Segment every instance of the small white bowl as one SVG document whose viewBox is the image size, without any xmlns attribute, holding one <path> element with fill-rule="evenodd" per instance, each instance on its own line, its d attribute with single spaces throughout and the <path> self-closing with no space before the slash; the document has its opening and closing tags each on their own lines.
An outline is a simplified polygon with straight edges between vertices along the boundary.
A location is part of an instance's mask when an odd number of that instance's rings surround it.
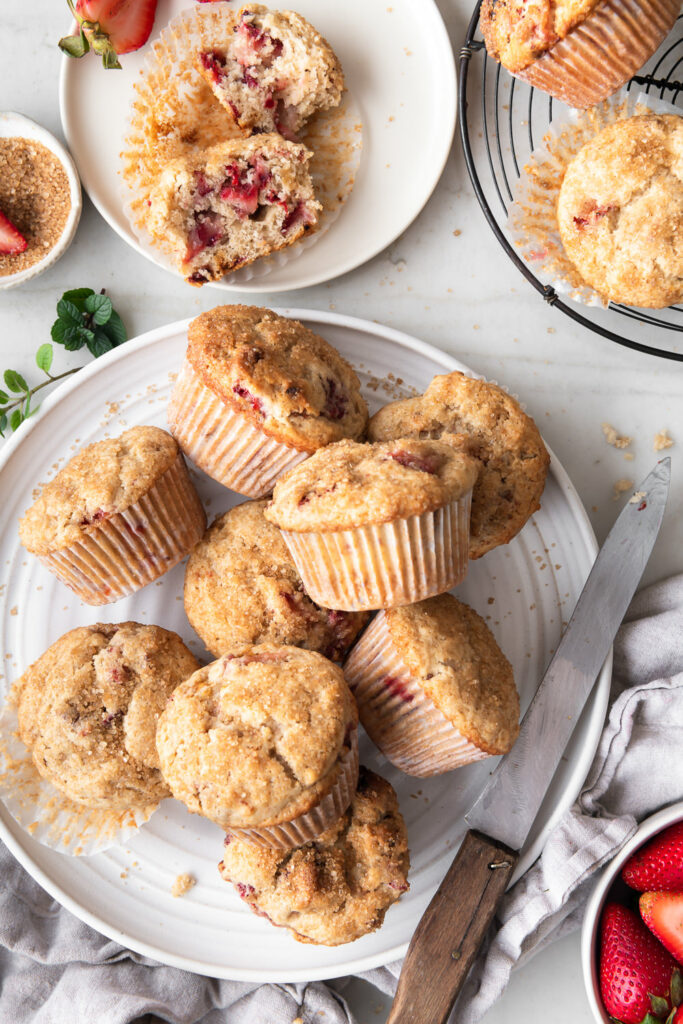
<svg viewBox="0 0 683 1024">
<path fill-rule="evenodd" d="M 61 237 L 42 259 L 20 272 L 0 277 L 0 290 L 17 286 L 41 273 L 57 261 L 71 244 L 81 215 L 82 203 L 80 180 L 74 162 L 65 148 L 52 134 L 32 120 L 16 112 L 1 112 L 0 117 L 0 138 L 22 137 L 41 143 L 55 155 L 62 165 L 69 183 L 71 207 Z"/>
<path fill-rule="evenodd" d="M 588 1000 L 596 1024 L 610 1024 L 610 1019 L 603 1006 L 600 993 L 598 951 L 599 929 L 602 912 L 614 884 L 618 881 L 621 869 L 636 850 L 666 828 L 683 820 L 683 802 L 678 802 L 663 809 L 643 821 L 633 836 L 604 870 L 596 887 L 588 900 L 583 921 L 581 939 L 581 957 L 584 983 Z"/>
</svg>

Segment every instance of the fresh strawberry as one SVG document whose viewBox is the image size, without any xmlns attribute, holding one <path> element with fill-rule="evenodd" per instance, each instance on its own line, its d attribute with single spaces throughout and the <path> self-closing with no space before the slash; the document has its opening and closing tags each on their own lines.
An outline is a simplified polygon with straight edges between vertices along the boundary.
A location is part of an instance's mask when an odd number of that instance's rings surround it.
<svg viewBox="0 0 683 1024">
<path fill-rule="evenodd" d="M 630 887 L 641 892 L 650 891 L 683 891 L 683 821 L 665 830 L 636 852 L 627 862 L 622 870 L 622 878 Z"/>
<path fill-rule="evenodd" d="M 609 1015 L 624 1024 L 641 1024 L 651 1014 L 651 1021 L 665 1017 L 672 1008 L 670 990 L 677 966 L 675 961 L 657 941 L 634 912 L 616 903 L 609 903 L 604 909 L 601 921 L 600 988 L 603 1003 Z"/>
<path fill-rule="evenodd" d="M 11 221 L 0 210 L 0 254 L 13 255 L 19 254 L 25 251 L 27 247 L 27 241 L 22 235 Z"/>
<path fill-rule="evenodd" d="M 82 57 L 91 49 L 102 57 L 104 67 L 108 69 L 121 67 L 116 56 L 137 50 L 147 42 L 152 29 L 158 0 L 75 0 L 66 0 L 79 26 L 78 34 L 62 38 L 58 44 L 64 52 L 73 57 Z"/>
<path fill-rule="evenodd" d="M 639 902 L 641 915 L 646 925 L 680 964 L 683 964 L 683 892 L 655 892 L 642 893 Z"/>
</svg>

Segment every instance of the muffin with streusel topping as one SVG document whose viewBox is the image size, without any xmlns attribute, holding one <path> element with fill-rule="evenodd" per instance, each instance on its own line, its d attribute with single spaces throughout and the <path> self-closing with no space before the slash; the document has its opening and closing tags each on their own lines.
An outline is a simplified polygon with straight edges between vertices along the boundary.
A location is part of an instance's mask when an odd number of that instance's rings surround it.
<svg viewBox="0 0 683 1024">
<path fill-rule="evenodd" d="M 587 108 L 609 97 L 630 79 L 655 52 L 673 26 L 680 11 L 680 0 L 528 0 L 521 4 L 515 0 L 483 0 L 480 11 L 480 22 L 488 53 L 515 75 L 574 107 Z"/>
<path fill-rule="evenodd" d="M 363 437 L 367 423 L 367 408 L 354 370 L 331 345 L 302 324 L 263 308 L 236 305 L 218 307 L 202 314 L 189 324 L 187 356 L 172 394 L 168 415 L 171 430 L 184 451 L 210 476 L 239 493 L 258 499 L 270 493 L 278 477 L 320 448 L 346 437 L 355 439 Z"/>
<path fill-rule="evenodd" d="M 158 718 L 169 696 L 182 681 L 198 669 L 198 662 L 177 635 L 160 627 L 126 622 L 79 627 L 62 636 L 14 683 L 10 698 L 18 708 L 19 736 L 31 754 L 37 772 L 74 802 L 88 808 L 107 808 L 113 811 L 152 805 L 171 794 L 161 775 L 155 740 Z"/>
<path fill-rule="evenodd" d="M 316 653 L 292 647 L 264 644 L 240 646 L 198 671 L 176 689 L 159 720 L 157 743 L 162 773 L 174 796 L 189 808 L 249 842 L 285 850 L 300 845 L 327 829 L 347 808 L 356 785 L 358 770 L 356 705 L 339 667 Z"/>
<path fill-rule="evenodd" d="M 613 302 L 650 308 L 661 308 L 683 301 L 683 117 L 649 113 L 621 120 L 605 128 L 581 149 L 568 166 L 561 185 L 557 207 L 558 226 L 565 251 L 585 282 Z"/>
<path fill-rule="evenodd" d="M 279 480 L 264 516 L 280 528 L 308 593 L 319 605 L 347 610 L 368 610 L 410 603 L 447 590 L 464 578 L 467 568 L 471 492 L 479 472 L 479 461 L 442 440 L 401 439 L 374 445 L 343 441 L 323 449 Z"/>
<path fill-rule="evenodd" d="M 185 573 L 184 600 L 188 619 L 209 650 L 217 657 L 237 645 L 269 643 L 295 646 L 316 651 L 333 661 L 340 661 L 369 617 L 364 613 L 351 613 L 322 608 L 310 599 L 279 530 L 265 519 L 263 512 L 268 501 L 259 499 L 238 505 L 217 518 L 190 556 Z"/>
<path fill-rule="evenodd" d="M 406 829 L 393 788 L 385 779 L 362 767 L 357 788 L 349 808 L 341 818 L 314 840 L 284 855 L 280 851 L 259 849 L 228 835 L 219 870 L 223 878 L 234 885 L 239 896 L 258 914 L 275 925 L 288 928 L 297 941 L 334 946 L 353 941 L 379 928 L 389 907 L 408 889 L 409 854 Z"/>
<path fill-rule="evenodd" d="M 482 618 L 475 611 L 448 593 L 412 605 L 380 612 L 349 656 L 343 670 L 358 703 L 360 720 L 371 739 L 394 765 L 408 774 L 419 777 L 437 775 L 491 755 L 508 753 L 519 733 L 519 701 L 511 667 Z"/>
<path fill-rule="evenodd" d="M 159 578 L 181 560 L 202 536 L 206 526 L 205 514 L 177 443 L 168 432 L 153 426 L 136 426 L 119 436 L 90 444 L 71 459 L 47 485 L 22 518 L 19 530 L 21 542 L 86 603 L 93 605 L 109 604 Z"/>
<path fill-rule="evenodd" d="M 496 546 L 507 543 L 520 531 L 533 512 L 539 508 L 549 463 L 549 456 L 535 423 L 521 408 L 519 402 L 495 384 L 454 371 L 434 378 L 423 395 L 390 403 L 373 416 L 369 425 L 369 437 L 374 442 L 403 437 L 438 438 L 448 433 L 449 443 L 477 458 L 482 468 L 473 489 L 469 557 L 478 558 Z"/>
</svg>

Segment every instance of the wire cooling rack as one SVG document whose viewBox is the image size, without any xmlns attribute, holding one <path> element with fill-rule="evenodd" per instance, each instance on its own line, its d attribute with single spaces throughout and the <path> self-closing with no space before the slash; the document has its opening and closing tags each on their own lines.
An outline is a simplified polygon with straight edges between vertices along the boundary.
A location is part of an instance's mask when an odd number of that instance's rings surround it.
<svg viewBox="0 0 683 1024">
<path fill-rule="evenodd" d="M 595 333 L 632 349 L 673 360 L 683 361 L 683 304 L 663 310 L 648 310 L 611 303 L 607 308 L 591 307 L 560 298 L 552 286 L 543 284 L 513 247 L 503 227 L 515 183 L 532 150 L 539 144 L 553 117 L 553 113 L 564 109 L 562 104 L 511 75 L 500 65 L 489 58 L 478 30 L 480 0 L 469 25 L 459 64 L 459 112 L 460 130 L 467 166 L 476 194 L 486 218 L 498 241 L 519 270 L 545 301 Z M 683 106 L 683 18 L 681 14 L 672 32 L 654 56 L 628 85 L 672 103 Z"/>
</svg>

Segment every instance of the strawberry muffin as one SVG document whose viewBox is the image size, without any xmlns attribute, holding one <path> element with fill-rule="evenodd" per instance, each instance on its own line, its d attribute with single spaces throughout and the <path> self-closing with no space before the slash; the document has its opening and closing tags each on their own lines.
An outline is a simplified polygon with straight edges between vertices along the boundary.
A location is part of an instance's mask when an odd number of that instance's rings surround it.
<svg viewBox="0 0 683 1024">
<path fill-rule="evenodd" d="M 646 114 L 619 121 L 604 129 L 582 148 L 568 166 L 561 186 L 557 208 L 558 223 L 564 249 L 584 281 L 613 302 L 651 308 L 661 308 L 683 301 L 683 116 Z"/>
<path fill-rule="evenodd" d="M 278 482 L 264 516 L 280 528 L 309 595 L 321 606 L 346 610 L 367 610 L 412 603 L 425 597 L 444 592 L 462 580 L 466 575 L 471 493 L 479 472 L 478 461 L 443 441 L 404 438 L 380 444 L 363 444 L 346 440 L 321 450 Z"/>
<path fill-rule="evenodd" d="M 481 471 L 473 490 L 469 557 L 478 558 L 496 546 L 509 542 L 522 528 L 533 512 L 539 508 L 550 459 L 534 421 L 524 413 L 518 402 L 497 385 L 455 371 L 449 374 L 436 376 L 422 396 L 390 403 L 373 416 L 369 425 L 369 437 L 374 442 L 403 437 L 438 438 L 448 433 L 448 442 L 458 449 L 477 458 Z"/>
<path fill-rule="evenodd" d="M 107 808 L 113 811 L 146 807 L 171 795 L 161 775 L 155 741 L 157 720 L 169 696 L 182 681 L 198 669 L 199 664 L 177 635 L 160 627 L 126 622 L 119 624 L 100 624 L 77 628 L 62 636 L 14 683 L 10 699 L 18 708 L 19 736 L 31 754 L 37 772 L 71 800 L 88 808 Z"/>
<path fill-rule="evenodd" d="M 218 869 L 225 880 L 233 883 L 238 894 L 255 912 L 277 926 L 288 928 L 296 941 L 334 946 L 353 941 L 379 928 L 389 907 L 408 889 L 409 855 L 406 830 L 393 788 L 386 780 L 365 768 L 361 768 L 357 790 L 348 809 L 342 817 L 314 840 L 285 854 L 275 850 L 259 849 L 226 835 L 224 855 Z"/>
<path fill-rule="evenodd" d="M 189 808 L 250 843 L 288 850 L 318 836 L 348 809 L 358 776 L 357 708 L 340 669 L 317 653 L 290 647 L 267 644 L 239 646 L 218 660 L 196 672 L 176 689 L 159 721 L 157 744 L 163 775 L 174 796 Z"/>
<path fill-rule="evenodd" d="M 448 593 L 409 606 L 383 611 L 376 618 L 351 653 L 343 669 L 358 703 L 361 723 L 374 743 L 395 766 L 409 775 L 420 777 L 438 775 L 490 755 L 508 753 L 518 735 L 519 701 L 511 667 L 482 618 L 469 607 Z"/>
<path fill-rule="evenodd" d="M 356 374 L 335 349 L 303 324 L 259 307 L 226 304 L 201 314 L 189 325 L 187 356 L 173 391 L 168 413 L 171 430 L 183 450 L 199 467 L 223 485 L 249 497 L 260 498 L 270 493 L 278 477 L 320 448 L 346 437 L 362 438 L 367 424 L 367 409 Z"/>
<path fill-rule="evenodd" d="M 308 596 L 280 531 L 265 519 L 263 512 L 267 502 L 262 500 L 242 503 L 216 519 L 190 557 L 185 574 L 184 602 L 188 619 L 207 647 L 217 657 L 237 645 L 269 643 L 295 646 L 317 651 L 333 661 L 340 661 L 369 617 L 366 613 L 342 612 L 319 607 Z"/>
<path fill-rule="evenodd" d="M 587 108 L 609 97 L 630 79 L 654 53 L 672 28 L 680 10 L 680 0 L 528 0 L 521 4 L 516 0 L 483 0 L 480 12 L 480 23 L 488 54 L 516 76 L 574 107 Z"/>
<path fill-rule="evenodd" d="M 197 67 L 211 87 L 216 97 L 239 126 L 249 132 L 276 132 L 292 140 L 304 124 L 315 112 L 337 106 L 340 102 L 344 81 L 340 64 L 326 40 L 301 16 L 291 11 L 272 11 L 258 4 L 242 8 L 237 14 L 233 29 L 221 47 L 203 51 L 198 55 Z"/>
<path fill-rule="evenodd" d="M 169 252 L 177 267 L 191 285 L 201 286 L 268 254 L 289 246 L 316 224 L 321 205 L 315 198 L 309 171 L 311 151 L 274 133 L 246 139 L 229 140 L 203 150 L 195 150 L 170 162 L 162 173 L 150 195 L 150 201 L 145 213 L 145 225 L 154 242 Z"/>
<path fill-rule="evenodd" d="M 205 531 L 206 517 L 176 441 L 168 432 L 152 426 L 137 426 L 119 436 L 90 444 L 75 456 L 42 491 L 20 522 L 19 533 L 22 544 L 88 605 L 108 604 L 153 582 L 185 557 Z"/>
</svg>

